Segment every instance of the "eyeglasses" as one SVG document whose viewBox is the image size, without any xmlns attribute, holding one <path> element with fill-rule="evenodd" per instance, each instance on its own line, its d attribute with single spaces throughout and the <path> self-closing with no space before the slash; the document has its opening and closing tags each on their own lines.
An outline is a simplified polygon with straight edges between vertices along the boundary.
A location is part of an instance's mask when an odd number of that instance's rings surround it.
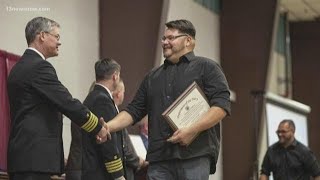
<svg viewBox="0 0 320 180">
<path fill-rule="evenodd" d="M 290 130 L 285 131 L 287 130 L 278 130 L 277 129 L 276 134 L 285 134 L 289 132 Z"/>
<path fill-rule="evenodd" d="M 57 34 L 56 35 L 49 32 L 44 32 L 50 35 L 55 37 L 58 41 L 60 40 L 60 36 L 61 35 Z"/>
<path fill-rule="evenodd" d="M 161 39 L 162 42 L 165 42 L 167 39 L 170 43 L 171 42 L 180 37 L 187 36 L 189 36 L 187 34 L 184 34 L 175 36 L 171 35 L 166 37 L 167 36 L 163 36 Z"/>
</svg>

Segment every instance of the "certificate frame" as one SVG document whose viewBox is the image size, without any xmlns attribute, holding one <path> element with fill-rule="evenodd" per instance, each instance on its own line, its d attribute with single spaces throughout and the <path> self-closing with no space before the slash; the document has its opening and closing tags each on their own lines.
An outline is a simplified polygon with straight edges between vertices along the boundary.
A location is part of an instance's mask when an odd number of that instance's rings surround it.
<svg viewBox="0 0 320 180">
<path fill-rule="evenodd" d="M 200 120 L 203 115 L 204 114 L 209 110 L 210 106 L 206 97 L 204 93 L 197 83 L 194 81 L 162 114 L 163 118 L 167 121 L 171 128 L 175 131 L 181 128 L 190 126 L 199 120 Z"/>
</svg>

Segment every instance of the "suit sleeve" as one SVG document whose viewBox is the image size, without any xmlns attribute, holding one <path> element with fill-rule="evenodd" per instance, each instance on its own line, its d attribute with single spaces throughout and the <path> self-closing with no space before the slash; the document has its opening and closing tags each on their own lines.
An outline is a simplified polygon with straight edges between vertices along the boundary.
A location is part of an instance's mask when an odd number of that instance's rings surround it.
<svg viewBox="0 0 320 180">
<path fill-rule="evenodd" d="M 91 133 L 95 135 L 99 132 L 102 127 L 98 122 L 98 118 L 92 113 L 78 100 L 73 98 L 69 92 L 62 84 L 58 79 L 56 72 L 52 65 L 46 61 L 41 61 L 37 66 L 33 74 L 32 80 L 32 85 L 35 91 L 46 100 L 54 105 L 58 110 L 64 114 L 76 124 L 86 131 Z"/>
<path fill-rule="evenodd" d="M 106 170 L 113 178 L 117 178 L 124 175 L 123 163 L 122 162 L 121 155 L 122 149 L 119 149 L 120 147 L 122 148 L 121 137 L 118 137 L 118 136 L 120 132 L 113 132 L 115 133 L 111 133 L 112 138 L 104 143 L 97 145 L 99 150 L 102 155 Z M 90 110 L 92 110 L 96 115 L 103 117 L 106 122 L 114 117 L 117 113 L 117 112 L 113 103 L 110 98 L 104 97 L 106 98 L 99 97 L 101 98 L 97 98 L 94 104 L 94 108 Z"/>
</svg>

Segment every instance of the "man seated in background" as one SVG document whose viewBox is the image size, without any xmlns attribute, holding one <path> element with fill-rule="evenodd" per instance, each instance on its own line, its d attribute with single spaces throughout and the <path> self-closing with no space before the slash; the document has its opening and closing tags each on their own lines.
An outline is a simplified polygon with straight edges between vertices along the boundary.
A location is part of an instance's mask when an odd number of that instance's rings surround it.
<svg viewBox="0 0 320 180">
<path fill-rule="evenodd" d="M 148 150 L 148 116 L 146 115 L 138 124 L 139 126 L 140 136 L 142 140 L 146 150 Z"/>
<path fill-rule="evenodd" d="M 145 161 L 144 157 L 139 157 L 136 152 L 132 143 L 129 136 L 127 129 L 121 131 L 123 131 L 123 140 L 124 160 L 125 164 L 126 180 L 134 180 L 135 178 L 135 172 L 139 170 L 143 167 L 147 166 L 147 162 Z M 125 90 L 125 86 L 122 80 L 121 79 L 116 88 L 112 93 L 117 110 L 119 111 L 118 106 L 119 106 L 123 103 Z"/>
<path fill-rule="evenodd" d="M 260 180 L 268 180 L 271 172 L 273 173 L 274 180 L 309 180 L 311 175 L 316 180 L 320 180 L 320 167 L 314 154 L 310 150 L 310 149 L 295 139 L 295 123 L 291 120 L 284 120 L 280 122 L 280 123 L 276 132 L 278 136 L 279 141 L 269 147 L 264 158 L 262 165 Z"/>
</svg>

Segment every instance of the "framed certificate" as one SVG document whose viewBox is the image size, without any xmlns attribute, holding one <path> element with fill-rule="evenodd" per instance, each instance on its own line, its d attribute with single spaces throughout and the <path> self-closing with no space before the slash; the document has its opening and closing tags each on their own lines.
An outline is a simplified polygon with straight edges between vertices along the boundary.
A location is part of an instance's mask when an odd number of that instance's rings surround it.
<svg viewBox="0 0 320 180">
<path fill-rule="evenodd" d="M 202 90 L 195 81 L 166 109 L 162 114 L 162 115 L 167 121 L 171 127 L 174 131 L 181 128 L 190 126 L 194 123 L 198 121 L 202 116 L 202 115 L 206 113 L 210 107 L 208 103 L 208 101 Z"/>
</svg>

